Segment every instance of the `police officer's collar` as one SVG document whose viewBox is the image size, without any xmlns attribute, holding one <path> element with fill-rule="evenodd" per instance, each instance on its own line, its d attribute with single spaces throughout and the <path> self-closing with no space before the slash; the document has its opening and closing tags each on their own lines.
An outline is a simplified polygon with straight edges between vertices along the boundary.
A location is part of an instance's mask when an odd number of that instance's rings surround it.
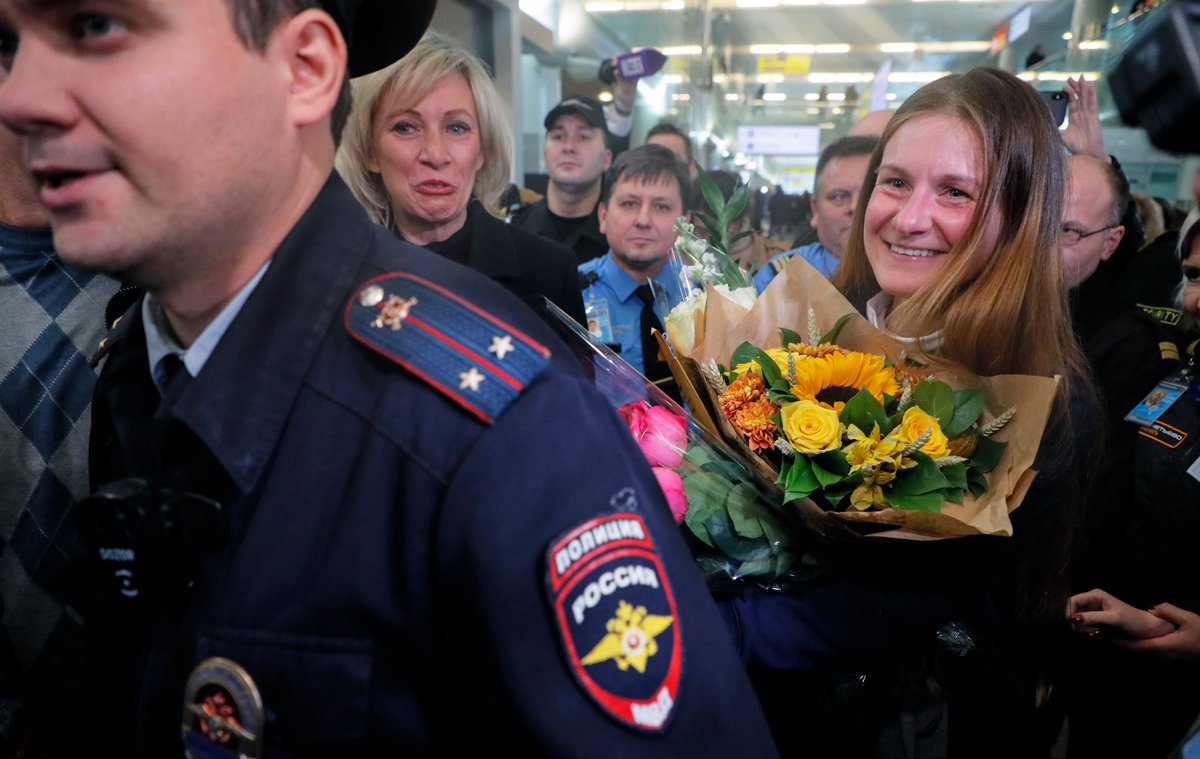
<svg viewBox="0 0 1200 759">
<path fill-rule="evenodd" d="M 273 263 L 207 360 L 204 377 L 190 385 L 188 392 L 172 410 L 173 416 L 184 423 L 210 450 L 242 492 L 250 492 L 261 475 L 276 444 L 304 378 L 357 275 L 376 232 L 387 234 L 371 222 L 335 171 L 317 197 L 272 256 Z"/>
</svg>

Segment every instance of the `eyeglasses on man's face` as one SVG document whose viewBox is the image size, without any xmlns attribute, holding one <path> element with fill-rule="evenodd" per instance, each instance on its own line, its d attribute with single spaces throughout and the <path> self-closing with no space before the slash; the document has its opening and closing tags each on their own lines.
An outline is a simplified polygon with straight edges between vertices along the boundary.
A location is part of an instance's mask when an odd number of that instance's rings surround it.
<svg viewBox="0 0 1200 759">
<path fill-rule="evenodd" d="M 1063 226 L 1061 234 L 1061 241 L 1064 246 L 1072 246 L 1077 244 L 1081 240 L 1114 228 L 1116 224 L 1111 224 L 1090 232 L 1085 232 L 1069 226 Z"/>
</svg>

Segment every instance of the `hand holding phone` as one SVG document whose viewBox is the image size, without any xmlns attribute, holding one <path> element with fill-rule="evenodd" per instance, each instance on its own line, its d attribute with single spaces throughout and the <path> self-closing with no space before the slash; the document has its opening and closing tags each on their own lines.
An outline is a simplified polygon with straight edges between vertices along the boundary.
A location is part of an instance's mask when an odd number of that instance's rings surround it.
<svg viewBox="0 0 1200 759">
<path fill-rule="evenodd" d="M 1061 127 L 1065 120 L 1068 108 L 1068 98 L 1066 92 L 1062 90 L 1056 90 L 1054 91 L 1038 91 L 1038 93 L 1046 104 L 1050 112 L 1052 120 L 1056 127 Z"/>
</svg>

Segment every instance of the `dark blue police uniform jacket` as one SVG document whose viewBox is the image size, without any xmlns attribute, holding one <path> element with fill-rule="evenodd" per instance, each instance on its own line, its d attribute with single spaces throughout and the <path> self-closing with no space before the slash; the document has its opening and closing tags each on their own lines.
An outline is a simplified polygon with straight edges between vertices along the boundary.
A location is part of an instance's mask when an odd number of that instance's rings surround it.
<svg viewBox="0 0 1200 759">
<path fill-rule="evenodd" d="M 473 272 L 403 242 L 369 222 L 336 174 L 277 251 L 269 269 L 196 379 L 160 406 L 149 375 L 138 308 L 109 356 L 98 387 L 91 470 L 97 486 L 135 474 L 213 496 L 224 503 L 228 534 L 221 547 L 200 553 L 195 586 L 140 605 L 110 602 L 89 621 L 94 656 L 87 670 L 101 692 L 91 712 L 92 746 L 127 758 L 179 756 L 185 683 L 198 662 L 218 655 L 242 666 L 261 693 L 266 757 L 423 755 L 463 750 L 561 756 L 682 755 L 771 756 L 775 751 L 736 655 L 644 460 L 620 420 L 580 374 L 541 322 L 510 294 Z M 363 343 L 352 319 L 363 285 L 399 271 L 449 290 L 554 351 L 548 366 L 488 422 L 464 410 L 458 387 L 437 390 L 438 369 L 409 356 L 410 371 Z M 671 604 L 640 629 L 658 641 L 625 659 L 605 630 L 641 607 L 630 604 L 616 615 L 591 613 L 634 589 L 637 578 L 654 585 L 641 598 Z M 565 533 L 618 514 L 644 538 L 618 558 Z M 649 696 L 656 700 L 636 723 L 601 706 L 604 694 L 617 703 Z M 590 575 L 569 575 L 595 555 L 599 568 Z M 563 579 L 582 578 L 574 593 L 554 589 Z M 666 694 L 658 680 L 677 684 Z"/>
</svg>

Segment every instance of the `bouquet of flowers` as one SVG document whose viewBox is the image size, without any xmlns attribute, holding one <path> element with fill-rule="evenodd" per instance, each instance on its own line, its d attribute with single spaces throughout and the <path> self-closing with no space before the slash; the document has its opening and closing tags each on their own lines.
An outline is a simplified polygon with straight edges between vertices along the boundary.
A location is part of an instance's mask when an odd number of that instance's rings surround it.
<svg viewBox="0 0 1200 759">
<path fill-rule="evenodd" d="M 785 516 L 773 508 L 774 495 L 727 445 L 696 422 L 687 411 L 548 301 L 545 307 L 559 319 L 553 325 L 585 371 L 592 377 L 598 390 L 619 413 L 651 467 L 677 523 L 685 525 L 701 570 L 710 583 L 746 577 L 761 577 L 772 581 L 795 580 L 816 572 L 795 539 L 799 532 L 785 524 Z"/>
<path fill-rule="evenodd" d="M 697 178 L 708 205 L 716 212 L 716 217 L 697 214 L 709 230 L 710 240 L 706 241 L 695 234 L 695 226 L 680 216 L 674 227 L 677 237 L 670 255 L 680 273 L 678 291 L 669 302 L 678 304 L 669 311 L 664 323 L 668 338 L 678 352 L 688 356 L 697 339 L 697 325 L 702 323 L 711 291 L 745 309 L 749 309 L 758 295 L 747 275 L 729 255 L 729 246 L 741 236 L 727 239 L 727 230 L 730 223 L 740 215 L 748 199 L 745 185 L 739 185 L 727 203 L 718 187 L 708 175 L 702 171 Z"/>
<path fill-rule="evenodd" d="M 1018 506 L 1035 474 L 1031 467 L 1056 393 L 1056 379 L 1024 376 L 978 377 L 957 366 L 908 359 L 908 347 L 874 328 L 808 263 L 796 256 L 749 310 L 709 309 L 690 356 L 673 356 L 672 368 L 698 420 L 738 452 L 764 485 L 774 487 L 774 507 L 786 516 L 797 511 L 812 533 L 841 538 L 857 535 L 928 540 L 972 534 L 1012 535 L 1009 513 Z M 794 329 L 806 324 L 807 341 Z"/>
<path fill-rule="evenodd" d="M 977 388 L 954 389 L 914 365 L 893 365 L 883 356 L 844 349 L 832 342 L 836 335 L 812 336 L 806 344 L 795 331 L 780 329 L 782 348 L 762 349 L 745 342 L 734 352 L 731 372 L 712 374 L 721 413 L 752 452 L 778 463 L 784 503 L 813 496 L 826 508 L 864 510 L 891 508 L 941 512 L 942 502 L 961 503 L 968 490 L 976 498 L 988 490 L 985 474 L 995 468 L 1007 444 L 991 439 L 1013 418 L 1013 407 L 988 424 L 981 424 L 985 393 Z"/>
</svg>

